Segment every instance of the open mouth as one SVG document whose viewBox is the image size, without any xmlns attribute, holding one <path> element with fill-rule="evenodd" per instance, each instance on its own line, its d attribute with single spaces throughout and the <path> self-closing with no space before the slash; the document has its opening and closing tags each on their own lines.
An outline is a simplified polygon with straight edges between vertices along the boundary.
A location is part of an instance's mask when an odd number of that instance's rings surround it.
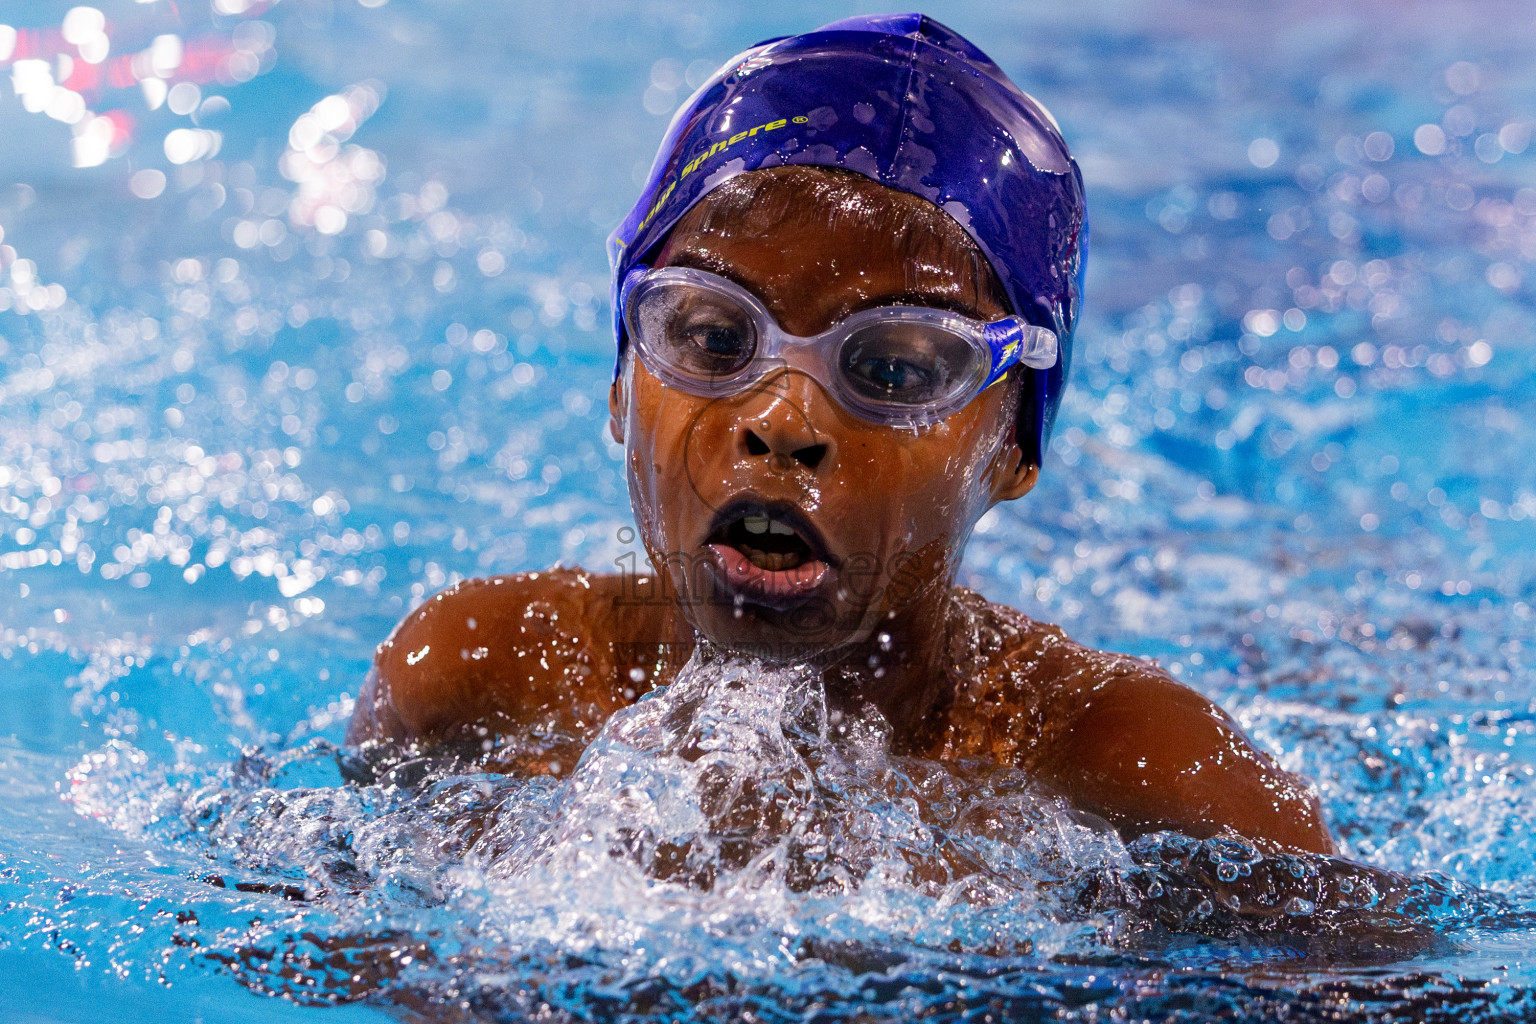
<svg viewBox="0 0 1536 1024">
<path fill-rule="evenodd" d="M 795 569 L 816 558 L 811 548 L 789 524 L 765 514 L 751 514 L 743 516 L 727 526 L 721 533 L 720 541 L 740 551 L 754 566 L 767 571 L 779 571 Z"/>
<path fill-rule="evenodd" d="M 749 500 L 737 502 L 720 511 L 706 544 L 717 557 L 731 590 L 775 605 L 805 594 L 819 586 L 831 569 L 832 561 L 815 527 L 793 506 L 771 505 Z"/>
</svg>

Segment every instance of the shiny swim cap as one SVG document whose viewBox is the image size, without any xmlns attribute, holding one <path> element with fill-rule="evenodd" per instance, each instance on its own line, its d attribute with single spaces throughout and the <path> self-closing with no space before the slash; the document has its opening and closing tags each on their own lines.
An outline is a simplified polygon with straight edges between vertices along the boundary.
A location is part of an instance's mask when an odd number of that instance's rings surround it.
<svg viewBox="0 0 1536 1024">
<path fill-rule="evenodd" d="M 1021 371 L 1031 375 L 1017 419 L 1019 444 L 1039 466 L 1064 387 L 1080 300 L 1088 231 L 1081 174 L 1048 111 L 1012 83 L 988 57 L 957 33 L 918 13 L 847 18 L 805 34 L 764 41 L 732 59 L 678 110 L 667 131 L 639 201 L 608 241 L 616 335 L 621 359 L 627 343 L 618 290 L 632 266 L 644 261 L 685 213 L 722 182 L 755 169 L 790 164 L 842 168 L 928 200 L 954 217 L 987 256 L 1017 316 L 1057 332 L 1061 356 L 1050 369 Z"/>
</svg>

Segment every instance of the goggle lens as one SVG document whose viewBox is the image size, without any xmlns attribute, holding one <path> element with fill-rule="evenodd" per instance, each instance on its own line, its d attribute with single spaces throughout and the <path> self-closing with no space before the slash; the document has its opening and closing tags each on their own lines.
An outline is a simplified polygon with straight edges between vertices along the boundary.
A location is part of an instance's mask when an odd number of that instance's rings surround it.
<svg viewBox="0 0 1536 1024">
<path fill-rule="evenodd" d="M 750 364 L 758 348 L 757 326 L 751 312 L 729 296 L 681 283 L 668 283 L 647 290 L 634 305 L 632 329 L 639 335 L 645 350 L 677 372 L 703 380 L 734 377 Z"/>
<path fill-rule="evenodd" d="M 978 354 L 974 346 L 951 331 L 926 323 L 878 322 L 857 329 L 841 344 L 836 365 L 846 388 L 865 401 L 879 405 L 926 406 L 946 402 L 959 389 L 975 380 Z"/>
</svg>

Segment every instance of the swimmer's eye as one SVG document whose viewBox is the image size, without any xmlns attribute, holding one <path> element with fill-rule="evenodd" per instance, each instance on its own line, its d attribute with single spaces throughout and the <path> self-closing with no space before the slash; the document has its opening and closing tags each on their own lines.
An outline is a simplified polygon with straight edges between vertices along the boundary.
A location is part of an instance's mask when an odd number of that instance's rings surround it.
<svg viewBox="0 0 1536 1024">
<path fill-rule="evenodd" d="M 680 344 L 698 349 L 712 356 L 731 358 L 739 356 L 750 349 L 750 333 L 737 324 L 712 322 L 684 325 L 680 331 Z"/>
<path fill-rule="evenodd" d="M 634 318 L 638 327 L 644 334 L 648 349 L 675 368 L 696 376 L 721 377 L 735 375 L 750 361 L 756 349 L 756 329 L 749 312 L 732 303 L 697 293 L 685 287 L 658 289 L 645 297 Z"/>
<path fill-rule="evenodd" d="M 871 401 L 902 404 L 922 404 L 946 398 L 973 356 L 970 346 L 962 339 L 948 332 L 915 325 L 877 324 L 858 331 L 845 341 L 839 355 L 840 371 L 856 392 Z"/>
<path fill-rule="evenodd" d="M 849 371 L 882 397 L 897 398 L 921 390 L 926 391 L 931 385 L 933 374 L 923 367 L 906 360 L 887 356 L 866 358 L 849 367 Z"/>
</svg>

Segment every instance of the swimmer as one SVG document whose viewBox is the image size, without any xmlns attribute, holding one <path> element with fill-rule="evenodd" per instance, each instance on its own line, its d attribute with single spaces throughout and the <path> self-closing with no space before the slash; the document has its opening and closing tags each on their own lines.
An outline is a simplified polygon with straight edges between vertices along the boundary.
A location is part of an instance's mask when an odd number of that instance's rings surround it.
<svg viewBox="0 0 1536 1024">
<path fill-rule="evenodd" d="M 1067 374 L 1088 231 L 1080 173 L 1050 115 L 965 39 L 919 14 L 855 18 L 755 47 L 729 62 L 673 118 L 641 200 L 610 240 L 618 366 L 609 397 L 611 435 L 624 446 L 629 493 L 653 575 L 561 569 L 462 582 L 411 612 L 379 650 L 348 730 L 348 742 L 367 748 L 481 748 L 503 770 L 565 772 L 611 714 L 670 682 L 698 646 L 820 667 L 831 703 L 884 716 L 895 752 L 959 763 L 1003 764 L 1021 769 L 1130 838 L 1167 829 L 1198 837 L 1236 834 L 1266 849 L 1332 853 L 1334 846 L 1312 789 L 1257 750 L 1223 711 L 1152 664 L 1076 645 L 1059 630 L 955 585 L 963 548 L 982 514 L 1034 488 Z"/>
</svg>

